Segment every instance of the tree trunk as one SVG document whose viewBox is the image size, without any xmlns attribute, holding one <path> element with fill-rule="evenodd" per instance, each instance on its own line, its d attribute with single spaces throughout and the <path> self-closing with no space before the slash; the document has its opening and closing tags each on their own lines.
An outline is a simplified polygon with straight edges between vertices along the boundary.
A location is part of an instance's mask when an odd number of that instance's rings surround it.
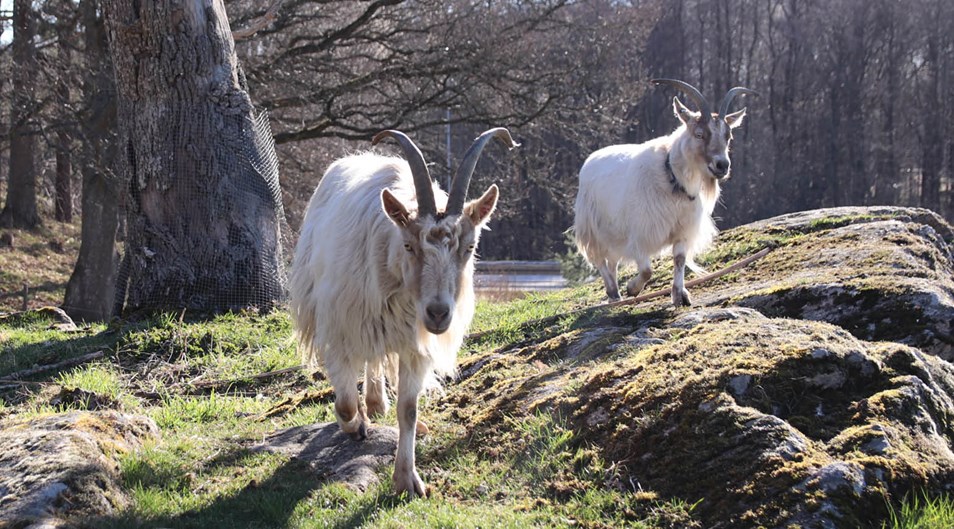
<svg viewBox="0 0 954 529">
<path fill-rule="evenodd" d="M 55 205 L 54 216 L 57 221 L 64 222 L 72 222 L 73 213 L 72 194 L 72 161 L 71 157 L 72 141 L 72 135 L 65 127 L 61 127 L 56 134 L 55 179 L 54 183 L 55 193 Z M 70 18 L 64 10 L 59 13 L 56 27 L 58 44 L 58 58 L 64 72 L 69 70 L 71 62 L 71 36 L 73 29 Z M 66 109 L 70 108 L 70 90 L 68 78 L 62 78 L 57 80 L 56 94 L 59 101 L 64 123 L 69 122 Z"/>
<path fill-rule="evenodd" d="M 118 95 L 120 131 L 120 173 L 127 189 L 127 233 L 123 268 L 128 268 L 127 312 L 186 308 L 206 313 L 253 307 L 269 309 L 284 296 L 279 228 L 283 215 L 274 149 L 266 119 L 256 118 L 240 72 L 222 0 L 174 2 L 170 0 L 148 2 L 109 0 L 103 2 Z"/>
<path fill-rule="evenodd" d="M 58 130 L 57 137 L 55 191 L 55 220 L 62 222 L 72 222 L 73 215 L 72 198 L 72 163 L 70 154 L 71 140 L 68 132 Z"/>
<path fill-rule="evenodd" d="M 33 40 L 35 33 L 35 22 L 30 0 L 14 0 L 13 11 L 13 69 L 10 137 L 10 167 L 6 202 L 0 217 L 0 225 L 24 228 L 33 228 L 40 224 L 37 206 L 35 157 L 35 137 L 32 133 L 31 127 L 34 101 L 34 75 L 36 71 L 35 50 Z"/>
<path fill-rule="evenodd" d="M 79 255 L 67 287 L 63 307 L 73 319 L 88 321 L 106 320 L 112 315 L 119 260 L 115 242 L 119 220 L 119 180 L 106 169 L 116 162 L 116 138 L 113 133 L 116 122 L 116 99 L 103 22 L 97 15 L 97 0 L 84 0 L 80 6 L 83 26 L 85 30 L 86 70 L 84 81 L 84 107 L 80 125 L 83 138 L 83 173 L 81 245 Z"/>
<path fill-rule="evenodd" d="M 933 210 L 940 213 L 940 190 L 941 180 L 940 176 L 943 152 L 941 133 L 940 104 L 939 47 L 940 31 L 937 21 L 933 21 L 933 30 L 928 37 L 925 64 L 927 71 L 927 86 L 923 94 L 925 104 L 922 108 L 924 125 L 924 130 L 921 153 L 921 165 L 920 206 Z"/>
</svg>

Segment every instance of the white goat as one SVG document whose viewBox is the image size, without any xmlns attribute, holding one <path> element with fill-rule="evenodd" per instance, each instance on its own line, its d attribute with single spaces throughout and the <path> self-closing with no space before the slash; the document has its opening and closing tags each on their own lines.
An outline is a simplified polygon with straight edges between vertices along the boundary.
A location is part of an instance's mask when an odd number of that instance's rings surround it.
<svg viewBox="0 0 954 529">
<path fill-rule="evenodd" d="M 374 137 L 373 144 L 388 136 L 399 142 L 408 160 L 371 153 L 349 156 L 332 163 L 311 197 L 296 250 L 290 277 L 290 307 L 303 360 L 314 366 L 320 359 L 335 391 L 335 413 L 341 429 L 357 441 L 366 438 L 369 418 L 386 413 L 389 405 L 385 387 L 385 372 L 396 378 L 399 435 L 393 480 L 395 492 L 424 496 L 426 489 L 415 468 L 415 430 L 427 428 L 417 421 L 417 398 L 424 388 L 437 382 L 435 375 L 450 375 L 455 370 L 456 356 L 474 314 L 473 272 L 475 251 L 481 230 L 494 210 L 499 190 L 494 184 L 477 200 L 464 202 L 476 162 L 487 142 L 496 137 L 512 148 L 516 146 L 505 128 L 484 131 L 470 147 L 457 171 L 449 197 L 431 180 L 421 152 L 405 134 L 387 130 Z M 365 370 L 365 402 L 360 402 L 356 381 Z"/>
<path fill-rule="evenodd" d="M 580 253 L 600 271 L 609 299 L 618 299 L 617 266 L 621 260 L 635 261 L 639 272 L 627 285 L 627 294 L 637 296 L 651 278 L 651 258 L 671 247 L 674 260 L 674 276 L 671 294 L 674 306 L 691 305 L 690 296 L 684 285 L 685 265 L 698 272 L 692 257 L 708 245 L 717 231 L 711 216 L 720 192 L 719 181 L 728 178 L 730 165 L 728 151 L 732 130 L 742 123 L 746 109 L 727 115 L 730 103 L 739 94 L 755 92 L 742 87 L 731 88 L 724 97 L 718 114 L 711 113 L 708 102 L 697 89 L 684 82 L 670 79 L 653 79 L 653 83 L 671 85 L 683 91 L 699 106 L 701 112 L 691 112 L 677 97 L 673 99 L 673 111 L 682 124 L 671 134 L 636 145 L 615 145 L 598 150 L 590 155 L 580 170 L 578 195 L 575 204 L 575 237 Z"/>
</svg>

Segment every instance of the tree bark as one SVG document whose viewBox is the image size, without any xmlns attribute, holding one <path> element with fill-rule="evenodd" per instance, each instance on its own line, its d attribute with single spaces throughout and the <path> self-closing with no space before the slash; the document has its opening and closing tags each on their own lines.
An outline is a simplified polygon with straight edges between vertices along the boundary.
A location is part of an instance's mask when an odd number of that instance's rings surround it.
<svg viewBox="0 0 954 529">
<path fill-rule="evenodd" d="M 80 127 L 83 148 L 82 219 L 80 252 L 67 286 L 63 307 L 74 320 L 99 321 L 108 319 L 112 314 L 119 260 L 115 242 L 119 221 L 119 179 L 106 169 L 116 161 L 115 137 L 116 111 L 116 97 L 103 22 L 97 14 L 98 0 L 84 0 L 80 5 L 86 52 L 86 72 L 84 80 L 84 104 Z"/>
<path fill-rule="evenodd" d="M 64 222 L 72 222 L 73 215 L 72 156 L 72 133 L 64 126 L 59 129 L 56 134 L 55 179 L 54 183 L 55 193 L 55 203 L 54 216 L 57 221 Z M 56 29 L 58 44 L 58 59 L 64 72 L 68 70 L 72 62 L 71 44 L 74 19 L 66 13 L 66 9 L 62 9 L 57 15 Z M 69 117 L 66 115 L 70 106 L 71 93 L 68 78 L 65 76 L 57 80 L 56 93 L 64 123 L 70 122 Z"/>
<path fill-rule="evenodd" d="M 170 0 L 149 1 L 107 0 L 103 4 L 118 95 L 120 131 L 120 172 L 127 194 L 127 233 L 123 268 L 129 263 L 125 312 L 183 309 L 211 312 L 255 307 L 267 310 L 283 297 L 280 229 L 283 216 L 274 149 L 266 120 L 257 118 L 242 82 L 223 0 L 174 2 Z"/>
<path fill-rule="evenodd" d="M 15 0 L 13 7 L 13 69 L 10 137 L 10 167 L 6 202 L 0 217 L 0 225 L 23 228 L 33 228 L 41 224 L 37 208 L 35 154 L 35 137 L 31 131 L 35 85 L 34 80 L 36 69 L 34 38 L 35 34 L 35 22 L 30 0 Z"/>
<path fill-rule="evenodd" d="M 920 206 L 940 212 L 940 200 L 941 170 L 943 155 L 940 101 L 939 47 L 940 27 L 936 18 L 931 25 L 932 29 L 927 38 L 927 52 L 924 65 L 927 70 L 926 84 L 923 95 L 925 103 L 922 107 L 924 126 L 923 139 L 921 145 L 921 169 Z"/>
</svg>

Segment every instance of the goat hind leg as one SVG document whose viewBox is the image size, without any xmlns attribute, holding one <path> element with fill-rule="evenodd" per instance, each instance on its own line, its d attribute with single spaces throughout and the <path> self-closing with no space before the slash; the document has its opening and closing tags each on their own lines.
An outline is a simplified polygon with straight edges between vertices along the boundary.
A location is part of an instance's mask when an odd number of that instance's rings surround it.
<svg viewBox="0 0 954 529">
<path fill-rule="evenodd" d="M 651 261 L 649 257 L 644 257 L 637 259 L 638 274 L 627 283 L 627 294 L 635 297 L 643 290 L 645 286 L 650 280 L 652 276 Z"/>
<path fill-rule="evenodd" d="M 372 418 L 382 416 L 386 414 L 389 408 L 389 401 L 385 386 L 385 365 L 386 360 L 382 357 L 368 362 L 365 375 L 365 398 L 367 413 Z"/>
<path fill-rule="evenodd" d="M 597 268 L 604 282 L 606 292 L 608 297 L 612 302 L 620 299 L 619 289 L 617 281 L 617 268 L 618 262 L 611 262 L 607 259 L 600 259 L 598 263 Z"/>
</svg>

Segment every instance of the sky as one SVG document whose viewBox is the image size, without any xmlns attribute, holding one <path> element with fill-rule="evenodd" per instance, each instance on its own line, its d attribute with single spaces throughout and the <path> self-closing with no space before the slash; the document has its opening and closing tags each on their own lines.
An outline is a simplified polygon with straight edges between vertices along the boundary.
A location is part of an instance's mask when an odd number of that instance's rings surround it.
<svg viewBox="0 0 954 529">
<path fill-rule="evenodd" d="M 4 23 L 2 33 L 0 33 L 0 45 L 8 44 L 12 37 L 12 32 L 9 23 Z M 8 12 L 12 12 L 12 8 L 13 0 L 0 0 L 0 12 L 7 14 Z"/>
</svg>

